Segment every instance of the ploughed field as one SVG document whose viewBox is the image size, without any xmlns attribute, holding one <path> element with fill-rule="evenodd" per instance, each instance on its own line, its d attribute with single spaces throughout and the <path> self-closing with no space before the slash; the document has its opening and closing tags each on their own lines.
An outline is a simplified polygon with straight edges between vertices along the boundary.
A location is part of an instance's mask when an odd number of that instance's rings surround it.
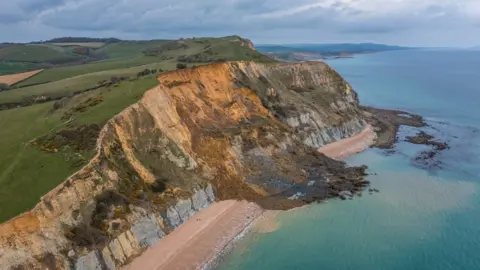
<svg viewBox="0 0 480 270">
<path fill-rule="evenodd" d="M 2 83 L 10 86 L 27 79 L 43 71 L 41 68 L 40 70 L 36 70 L 27 72 L 17 73 L 9 75 L 4 75 L 0 76 L 0 84 L 2 84 Z"/>
</svg>

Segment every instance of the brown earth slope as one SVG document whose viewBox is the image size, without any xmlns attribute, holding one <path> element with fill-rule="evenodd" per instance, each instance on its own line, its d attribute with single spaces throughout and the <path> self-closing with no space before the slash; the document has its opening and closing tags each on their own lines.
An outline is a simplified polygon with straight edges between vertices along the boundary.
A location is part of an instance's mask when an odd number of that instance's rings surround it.
<svg viewBox="0 0 480 270">
<path fill-rule="evenodd" d="M 126 264 L 194 214 L 216 200 L 241 199 L 255 202 L 267 209 L 286 209 L 337 196 L 343 191 L 357 192 L 367 185 L 363 178 L 365 168 L 347 168 L 343 162 L 333 160 L 315 150 L 321 146 L 356 134 L 366 127 L 365 113 L 359 106 L 356 94 L 338 74 L 324 63 L 308 63 L 267 65 L 250 62 L 235 62 L 215 64 L 163 74 L 158 78 L 160 85 L 146 92 L 142 99 L 110 120 L 102 130 L 97 145 L 98 153 L 89 164 L 44 197 L 34 209 L 0 226 L 0 265 L 6 269 L 112 269 Z"/>
</svg>

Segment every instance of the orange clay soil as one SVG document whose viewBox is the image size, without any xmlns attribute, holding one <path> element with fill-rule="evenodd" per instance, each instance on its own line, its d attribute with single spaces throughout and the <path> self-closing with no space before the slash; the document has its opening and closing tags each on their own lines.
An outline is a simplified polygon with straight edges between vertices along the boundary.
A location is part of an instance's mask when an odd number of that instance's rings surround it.
<svg viewBox="0 0 480 270">
<path fill-rule="evenodd" d="M 253 203 L 248 203 L 244 201 L 237 201 L 229 200 L 215 203 L 192 217 L 170 234 L 161 240 L 124 268 L 122 270 L 179 270 L 202 269 L 206 265 L 215 261 L 222 252 L 233 240 L 259 217 L 265 213 L 260 207 Z M 327 145 L 319 149 L 319 151 L 334 159 L 343 159 L 366 149 L 373 144 L 376 135 L 370 124 L 361 132 L 354 136 Z"/>
<path fill-rule="evenodd" d="M 8 75 L 6 75 L 0 76 L 0 83 L 4 83 L 10 85 L 12 85 L 24 80 L 25 80 L 41 72 L 44 69 L 40 69 L 38 70 L 31 71 L 29 72 L 19 73 Z"/>
</svg>

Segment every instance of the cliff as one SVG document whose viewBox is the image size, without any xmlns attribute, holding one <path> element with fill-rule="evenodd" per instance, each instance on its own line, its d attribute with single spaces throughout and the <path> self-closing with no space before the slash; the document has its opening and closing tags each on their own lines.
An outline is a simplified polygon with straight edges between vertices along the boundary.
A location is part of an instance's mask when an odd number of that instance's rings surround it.
<svg viewBox="0 0 480 270">
<path fill-rule="evenodd" d="M 233 42 L 237 42 L 242 46 L 246 47 L 252 50 L 256 50 L 252 41 L 248 39 L 243 38 L 239 36 L 232 36 L 228 37 L 225 38 L 227 38 L 231 41 Z"/>
<path fill-rule="evenodd" d="M 142 99 L 113 118 L 103 127 L 97 142 L 97 154 L 90 163 L 44 197 L 34 209 L 0 226 L 0 265 L 6 269 L 114 269 L 123 265 L 177 227 L 195 213 L 216 200 L 241 199 L 255 202 L 267 209 L 286 209 L 337 196 L 344 191 L 359 192 L 367 183 L 363 180 L 364 168 L 347 168 L 344 163 L 330 159 L 315 150 L 320 146 L 359 133 L 366 125 L 365 112 L 359 107 L 356 93 L 338 74 L 324 63 L 273 64 L 267 65 L 250 62 L 236 62 L 215 64 L 163 74 L 158 77 L 159 85 L 145 93 Z"/>
</svg>

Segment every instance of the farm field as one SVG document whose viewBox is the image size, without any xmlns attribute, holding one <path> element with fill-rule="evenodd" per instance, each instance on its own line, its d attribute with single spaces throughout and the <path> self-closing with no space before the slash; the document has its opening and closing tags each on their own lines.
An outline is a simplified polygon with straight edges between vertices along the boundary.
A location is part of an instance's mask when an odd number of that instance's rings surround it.
<svg viewBox="0 0 480 270">
<path fill-rule="evenodd" d="M 56 98 L 70 95 L 75 92 L 84 90 L 88 88 L 93 87 L 103 80 L 108 80 L 113 77 L 117 77 L 121 76 L 125 77 L 136 76 L 137 73 L 145 69 L 161 69 L 166 71 L 175 69 L 175 64 L 170 62 L 161 62 L 129 68 L 103 71 L 89 73 L 60 80 L 47 83 L 24 87 L 15 90 L 2 92 L 0 94 L 0 104 L 5 103 L 24 102 L 32 99 L 32 97 L 44 96 L 52 98 Z"/>
<path fill-rule="evenodd" d="M 0 75 L 6 75 L 30 71 L 36 69 L 36 65 L 32 63 L 12 62 L 6 62 L 0 61 Z"/>
<path fill-rule="evenodd" d="M 33 76 L 43 71 L 41 68 L 40 70 L 36 70 L 28 72 L 18 73 L 13 74 L 9 75 L 1 75 L 0 78 L 0 83 L 3 83 L 11 86 L 17 83 Z"/>
</svg>

